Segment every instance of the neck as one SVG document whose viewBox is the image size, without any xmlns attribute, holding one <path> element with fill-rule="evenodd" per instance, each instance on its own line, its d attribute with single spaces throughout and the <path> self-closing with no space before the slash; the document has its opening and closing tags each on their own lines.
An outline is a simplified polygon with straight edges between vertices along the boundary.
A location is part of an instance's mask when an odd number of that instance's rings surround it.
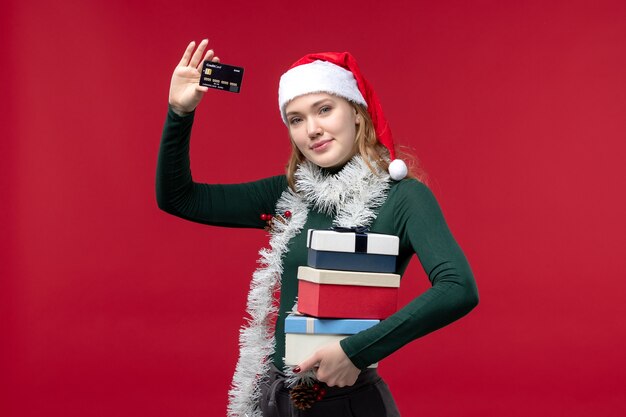
<svg viewBox="0 0 626 417">
<path fill-rule="evenodd" d="M 338 173 L 344 168 L 346 164 L 343 164 L 338 166 L 325 168 L 320 167 L 321 171 L 330 175 L 334 175 Z"/>
</svg>

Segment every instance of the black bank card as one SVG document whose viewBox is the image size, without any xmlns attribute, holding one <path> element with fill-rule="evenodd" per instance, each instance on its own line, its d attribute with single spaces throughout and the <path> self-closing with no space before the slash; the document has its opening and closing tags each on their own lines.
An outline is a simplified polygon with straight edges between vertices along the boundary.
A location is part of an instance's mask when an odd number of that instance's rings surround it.
<svg viewBox="0 0 626 417">
<path fill-rule="evenodd" d="M 243 68 L 210 61 L 204 61 L 203 67 L 199 83 L 200 85 L 236 93 L 240 92 L 244 69 Z"/>
</svg>

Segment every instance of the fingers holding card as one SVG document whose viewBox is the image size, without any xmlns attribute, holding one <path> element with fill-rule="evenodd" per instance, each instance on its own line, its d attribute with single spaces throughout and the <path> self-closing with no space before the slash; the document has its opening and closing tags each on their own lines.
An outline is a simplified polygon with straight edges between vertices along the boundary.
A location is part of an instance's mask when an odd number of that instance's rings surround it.
<svg viewBox="0 0 626 417">
<path fill-rule="evenodd" d="M 207 87 L 236 93 L 240 92 L 244 69 L 240 67 L 223 64 L 218 61 L 205 61 L 201 73 L 199 84 Z"/>
</svg>

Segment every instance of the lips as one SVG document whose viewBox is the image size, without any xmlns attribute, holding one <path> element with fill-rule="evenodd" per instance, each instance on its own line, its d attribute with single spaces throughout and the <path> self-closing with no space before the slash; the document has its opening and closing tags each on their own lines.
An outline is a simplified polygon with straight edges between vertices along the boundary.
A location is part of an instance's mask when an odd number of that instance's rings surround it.
<svg viewBox="0 0 626 417">
<path fill-rule="evenodd" d="M 329 143 L 333 140 L 331 139 L 325 139 L 323 140 L 319 140 L 314 143 L 310 145 L 310 149 L 313 150 L 321 150 L 322 147 L 328 143 Z"/>
</svg>

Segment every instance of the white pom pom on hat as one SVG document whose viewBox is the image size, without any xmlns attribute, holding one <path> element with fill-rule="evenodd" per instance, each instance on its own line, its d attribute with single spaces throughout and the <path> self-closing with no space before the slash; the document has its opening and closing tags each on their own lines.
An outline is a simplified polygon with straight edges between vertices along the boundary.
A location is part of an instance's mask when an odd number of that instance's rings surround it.
<svg viewBox="0 0 626 417">
<path fill-rule="evenodd" d="M 408 173 L 408 168 L 404 161 L 400 159 L 394 159 L 390 164 L 388 168 L 389 173 L 392 179 L 398 181 L 406 177 Z"/>
<path fill-rule="evenodd" d="M 281 77 L 279 85 L 279 107 L 283 121 L 287 124 L 285 108 L 290 101 L 299 96 L 311 93 L 326 92 L 366 106 L 373 123 L 378 141 L 388 149 L 391 161 L 389 168 L 389 172 L 392 179 L 398 181 L 404 178 L 408 173 L 408 168 L 402 160 L 395 158 L 395 149 L 392 135 L 378 98 L 370 84 L 363 76 L 353 56 L 347 52 L 325 52 L 305 55 L 293 64 Z"/>
</svg>

